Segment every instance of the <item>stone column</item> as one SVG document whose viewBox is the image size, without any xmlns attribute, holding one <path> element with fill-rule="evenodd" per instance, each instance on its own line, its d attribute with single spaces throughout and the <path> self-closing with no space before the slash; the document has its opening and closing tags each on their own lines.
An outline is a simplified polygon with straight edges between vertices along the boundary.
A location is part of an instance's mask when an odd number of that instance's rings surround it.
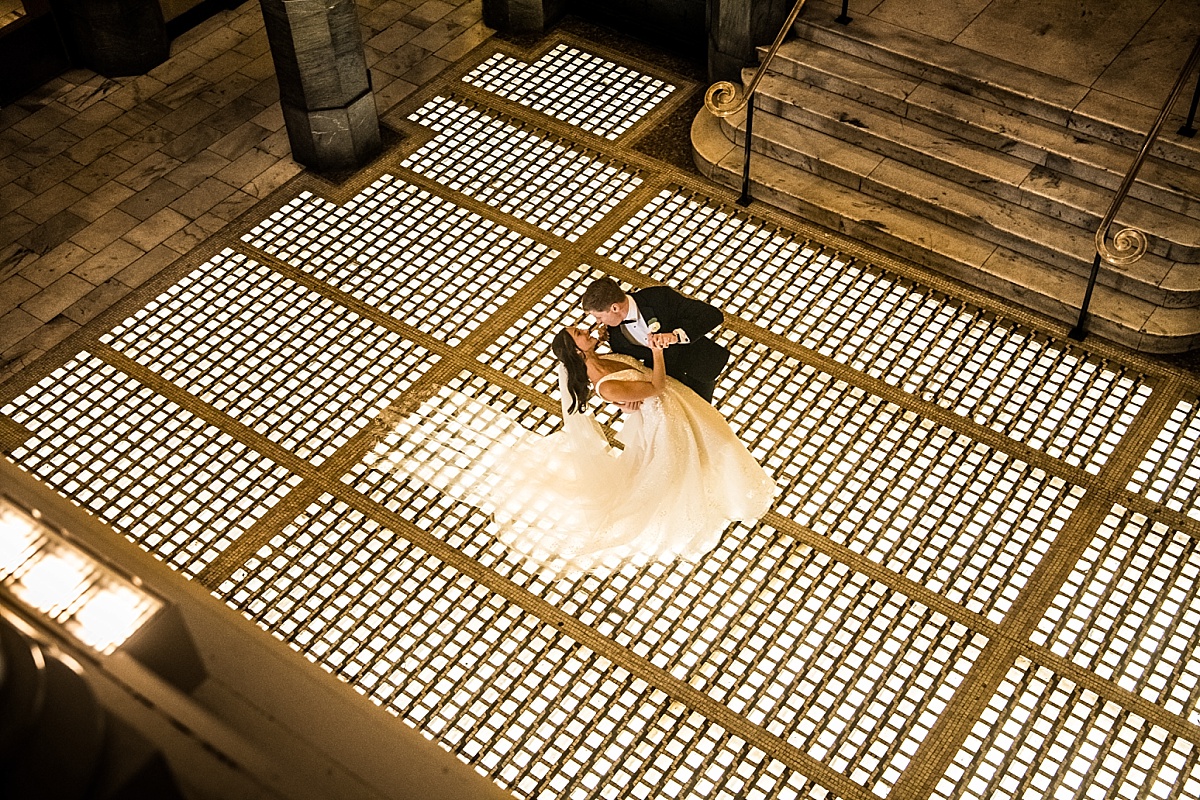
<svg viewBox="0 0 1200 800">
<path fill-rule="evenodd" d="M 743 67 L 757 65 L 756 47 L 770 45 L 793 7 L 795 0 L 707 0 L 708 36 L 708 71 L 710 83 L 725 79 L 739 84 Z"/>
<path fill-rule="evenodd" d="M 363 165 L 381 150 L 380 130 L 354 0 L 260 0 L 280 91 L 281 105 L 295 161 L 317 170 L 352 169 Z"/>
<path fill-rule="evenodd" d="M 483 0 L 483 21 L 485 25 L 503 33 L 542 33 L 555 23 L 562 14 L 565 0 Z"/>
</svg>

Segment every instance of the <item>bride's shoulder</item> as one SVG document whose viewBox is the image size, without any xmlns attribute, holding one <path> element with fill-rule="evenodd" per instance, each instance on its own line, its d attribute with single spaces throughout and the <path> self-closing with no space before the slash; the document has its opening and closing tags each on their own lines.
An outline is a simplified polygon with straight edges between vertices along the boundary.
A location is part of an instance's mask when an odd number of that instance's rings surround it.
<svg viewBox="0 0 1200 800">
<path fill-rule="evenodd" d="M 622 377 L 628 377 L 627 373 L 634 372 L 642 373 L 642 367 L 641 363 L 638 359 L 626 356 L 613 354 L 615 355 L 605 356 L 601 360 L 605 369 L 605 374 L 599 379 L 602 381 L 618 375 L 622 375 Z"/>
<path fill-rule="evenodd" d="M 598 390 L 600 385 L 609 380 L 639 380 L 643 378 L 644 371 L 640 362 L 633 358 L 632 363 L 624 359 L 611 359 L 605 358 L 606 373 L 596 380 L 594 384 Z"/>
</svg>

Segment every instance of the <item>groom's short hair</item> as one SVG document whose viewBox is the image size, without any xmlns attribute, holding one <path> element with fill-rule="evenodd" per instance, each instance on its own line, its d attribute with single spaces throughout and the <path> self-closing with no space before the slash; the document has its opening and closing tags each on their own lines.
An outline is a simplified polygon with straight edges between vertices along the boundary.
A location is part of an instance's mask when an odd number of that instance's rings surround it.
<svg viewBox="0 0 1200 800">
<path fill-rule="evenodd" d="M 582 296 L 581 304 L 585 312 L 598 311 L 605 311 L 615 304 L 619 304 L 625 299 L 626 295 L 617 282 L 610 278 L 605 277 L 598 279 L 589 285 Z"/>
</svg>

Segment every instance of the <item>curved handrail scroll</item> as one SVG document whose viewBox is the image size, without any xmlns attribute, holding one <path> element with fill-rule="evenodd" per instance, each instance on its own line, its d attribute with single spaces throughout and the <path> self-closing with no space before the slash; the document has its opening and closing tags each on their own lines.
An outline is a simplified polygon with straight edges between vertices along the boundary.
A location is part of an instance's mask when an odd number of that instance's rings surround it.
<svg viewBox="0 0 1200 800">
<path fill-rule="evenodd" d="M 1187 61 L 1127 172 L 1097 230 L 1095 236 L 1096 253 L 1076 324 L 1068 334 L 1071 339 L 1082 340 L 1086 334 L 1086 317 L 1102 260 L 1114 266 L 1124 266 L 1137 262 L 1145 253 L 1148 246 L 1146 235 L 1137 229 L 1127 227 L 1120 230 L 1112 237 L 1112 248 L 1107 243 L 1108 232 L 1141 167 L 1180 94 L 1185 83 L 1200 61 L 1200 39 L 1198 39 Z"/>
<path fill-rule="evenodd" d="M 1147 240 L 1145 234 L 1133 228 L 1123 228 L 1113 236 L 1113 245 L 1111 249 L 1106 241 L 1109 228 L 1113 223 L 1118 209 L 1128 193 L 1142 165 L 1190 75 L 1200 61 L 1200 40 L 1199 38 L 1188 60 L 1179 75 L 1173 88 L 1116 193 L 1110 206 L 1095 234 L 1096 249 L 1105 262 L 1119 267 L 1137 262 L 1147 250 Z"/>
<path fill-rule="evenodd" d="M 748 98 L 752 97 L 766 71 L 806 2 L 806 0 L 798 0 L 778 34 L 765 59 L 763 60 L 745 92 L 740 94 L 736 85 L 729 81 L 719 81 L 710 86 L 705 95 L 705 106 L 714 116 L 727 117 L 739 112 L 746 106 Z"/>
</svg>

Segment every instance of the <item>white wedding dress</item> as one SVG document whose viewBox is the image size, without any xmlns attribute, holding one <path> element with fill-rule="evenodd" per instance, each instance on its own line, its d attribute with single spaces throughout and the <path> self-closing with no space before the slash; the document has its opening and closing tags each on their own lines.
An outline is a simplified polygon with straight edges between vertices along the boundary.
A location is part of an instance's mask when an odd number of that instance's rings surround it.
<svg viewBox="0 0 1200 800">
<path fill-rule="evenodd" d="M 547 437 L 532 433 L 505 414 L 464 395 L 446 389 L 393 428 L 377 450 L 375 468 L 413 476 L 490 514 L 498 540 L 539 567 L 557 574 L 610 572 L 629 562 L 695 560 L 714 547 L 731 521 L 754 521 L 767 511 L 777 489 L 772 478 L 754 459 L 718 411 L 686 387 L 669 377 L 664 392 L 643 402 L 639 411 L 627 414 L 617 437 L 623 448 L 611 448 L 597 422 L 587 413 L 565 414 L 564 427 Z M 628 368 L 605 376 L 600 381 L 645 379 L 648 371 L 637 359 L 608 353 L 603 358 L 626 363 Z"/>
</svg>

